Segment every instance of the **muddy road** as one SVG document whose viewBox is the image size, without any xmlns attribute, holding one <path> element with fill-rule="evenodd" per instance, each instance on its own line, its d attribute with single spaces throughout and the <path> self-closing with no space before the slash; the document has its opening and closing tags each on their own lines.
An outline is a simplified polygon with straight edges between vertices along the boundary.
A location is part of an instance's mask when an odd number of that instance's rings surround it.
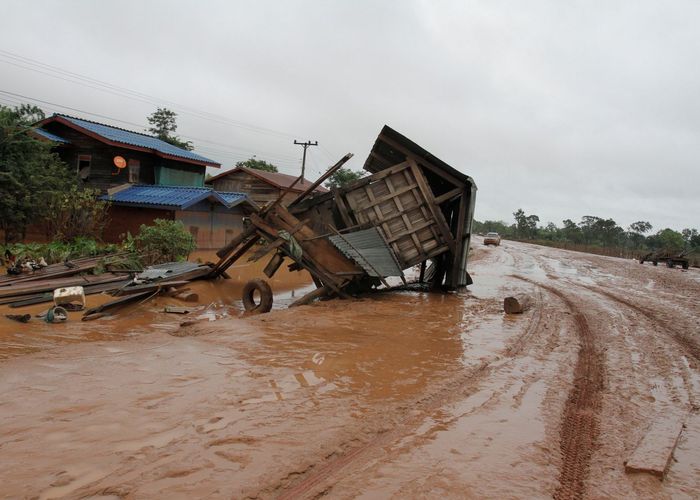
<svg viewBox="0 0 700 500">
<path fill-rule="evenodd" d="M 81 331 L 65 330 L 71 341 L 59 341 L 29 325 L 0 324 L 0 464 L 0 496 L 4 498 L 282 498 L 470 498 L 697 498 L 700 482 L 700 272 L 675 270 L 622 260 L 509 242 L 485 249 L 476 240 L 470 269 L 475 283 L 465 292 L 447 295 L 400 292 L 354 301 L 333 301 L 246 318 L 232 313 L 214 315 L 218 320 L 180 328 L 174 320 L 162 326 L 153 310 L 136 309 L 129 317 L 80 325 Z M 680 414 L 686 423 L 665 481 L 644 473 L 626 474 L 624 463 L 654 422 Z M 522 316 L 503 316 L 502 297 L 517 292 L 531 293 L 536 305 Z M 139 311 L 153 315 L 144 323 L 134 319 Z M 35 336 L 44 340 L 28 349 L 21 348 Z M 306 285 L 278 286 L 281 294 Z"/>
</svg>

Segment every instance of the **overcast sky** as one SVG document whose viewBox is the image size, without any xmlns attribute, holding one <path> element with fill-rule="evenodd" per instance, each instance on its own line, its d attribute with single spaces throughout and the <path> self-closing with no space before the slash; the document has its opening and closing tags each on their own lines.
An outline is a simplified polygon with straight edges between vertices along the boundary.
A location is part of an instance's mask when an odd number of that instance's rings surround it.
<svg viewBox="0 0 700 500">
<path fill-rule="evenodd" d="M 540 216 L 542 223 L 591 215 L 614 218 L 621 226 L 647 219 L 656 229 L 700 226 L 700 2 L 694 1 L 422 1 L 123 1 L 0 1 L 4 26 L 0 32 L 0 92 L 0 105 L 39 99 L 47 112 L 57 111 L 138 130 L 146 125 L 146 116 L 163 104 L 178 112 L 179 134 L 193 141 L 198 152 L 223 164 L 226 169 L 253 155 L 277 164 L 283 172 L 299 174 L 301 150 L 292 140 L 319 140 L 320 147 L 309 149 L 308 176 L 314 178 L 348 151 L 356 154 L 349 166 L 359 170 L 383 124 L 388 124 L 456 168 L 473 177 L 478 185 L 476 218 L 510 220 L 517 207 Z M 121 88 L 110 88 L 85 77 Z"/>
</svg>

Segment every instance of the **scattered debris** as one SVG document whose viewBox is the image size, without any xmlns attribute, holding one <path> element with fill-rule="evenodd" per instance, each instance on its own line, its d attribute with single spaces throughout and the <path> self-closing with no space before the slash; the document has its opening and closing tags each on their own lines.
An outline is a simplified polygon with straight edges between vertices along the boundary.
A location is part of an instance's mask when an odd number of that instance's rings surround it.
<svg viewBox="0 0 700 500">
<path fill-rule="evenodd" d="M 54 306 L 48 310 L 44 318 L 47 323 L 53 323 L 64 322 L 68 320 L 68 315 L 66 309 L 60 306 Z"/>
<path fill-rule="evenodd" d="M 23 315 L 15 314 L 6 314 L 5 317 L 11 320 L 13 320 L 18 322 L 25 323 L 29 322 L 31 318 L 31 314 L 21 314 Z"/>
<path fill-rule="evenodd" d="M 686 415 L 670 412 L 662 415 L 652 424 L 639 444 L 625 464 L 625 472 L 646 472 L 657 476 L 663 480 L 671 462 L 675 448 L 683 428 Z"/>
<path fill-rule="evenodd" d="M 184 314 L 188 314 L 194 311 L 194 309 L 185 307 L 175 306 L 167 306 L 163 309 L 165 313 Z"/>
<path fill-rule="evenodd" d="M 242 298 L 243 306 L 247 312 L 256 314 L 269 312 L 272 308 L 273 300 L 273 296 L 271 287 L 265 280 L 259 279 L 255 279 L 247 282 L 243 289 Z M 256 291 L 259 295 L 259 303 L 255 304 L 255 297 Z"/>
<path fill-rule="evenodd" d="M 504 298 L 504 309 L 505 313 L 510 314 L 520 314 L 531 307 L 533 303 L 532 299 L 530 296 L 523 294 L 517 294 L 517 295 Z"/>
<path fill-rule="evenodd" d="M 53 301 L 56 306 L 67 306 L 72 310 L 82 310 L 85 306 L 85 297 L 84 288 L 81 286 L 75 286 L 73 287 L 67 287 L 55 289 L 53 293 Z"/>
</svg>

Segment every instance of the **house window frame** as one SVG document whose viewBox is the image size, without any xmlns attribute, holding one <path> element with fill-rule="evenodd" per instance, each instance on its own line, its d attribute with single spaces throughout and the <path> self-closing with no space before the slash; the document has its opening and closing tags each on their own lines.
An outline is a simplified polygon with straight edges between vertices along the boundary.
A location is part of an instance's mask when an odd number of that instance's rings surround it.
<svg viewBox="0 0 700 500">
<path fill-rule="evenodd" d="M 82 180 L 86 180 L 90 175 L 91 171 L 92 155 L 90 154 L 79 154 L 77 157 L 77 161 L 76 168 L 77 174 Z M 85 169 L 87 169 L 87 174 L 85 177 L 81 176 L 81 172 Z M 86 166 L 81 167 L 81 162 L 87 162 Z"/>
<path fill-rule="evenodd" d="M 140 181 L 140 160 L 134 159 L 128 159 L 127 166 L 128 182 L 134 184 L 138 184 Z"/>
</svg>

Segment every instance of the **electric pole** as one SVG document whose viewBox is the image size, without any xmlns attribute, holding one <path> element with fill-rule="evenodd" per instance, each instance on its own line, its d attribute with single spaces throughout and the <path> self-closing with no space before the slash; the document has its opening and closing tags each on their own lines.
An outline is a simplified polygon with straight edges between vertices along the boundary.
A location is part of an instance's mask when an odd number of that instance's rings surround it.
<svg viewBox="0 0 700 500">
<path fill-rule="evenodd" d="M 318 146 L 318 141 L 310 142 L 312 141 L 303 142 L 299 142 L 296 140 L 294 140 L 294 144 L 296 145 L 300 145 L 304 148 L 303 149 L 302 172 L 301 173 L 302 179 L 304 179 L 306 155 L 307 148 L 310 146 Z"/>
</svg>

